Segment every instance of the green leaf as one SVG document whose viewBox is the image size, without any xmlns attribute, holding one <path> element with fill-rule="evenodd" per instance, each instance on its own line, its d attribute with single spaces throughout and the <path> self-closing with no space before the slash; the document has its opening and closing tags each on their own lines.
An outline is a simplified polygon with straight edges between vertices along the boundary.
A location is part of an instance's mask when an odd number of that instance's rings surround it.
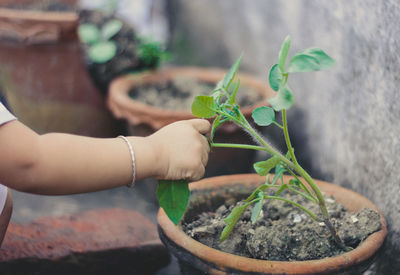
<svg viewBox="0 0 400 275">
<path fill-rule="evenodd" d="M 287 184 L 282 184 L 280 188 L 276 191 L 274 195 L 277 196 L 279 196 L 284 190 L 288 188 Z"/>
<path fill-rule="evenodd" d="M 250 204 L 251 203 L 246 203 L 248 204 L 236 206 L 228 216 L 228 217 L 224 219 L 224 221 L 226 224 L 221 234 L 220 239 L 221 242 L 227 239 L 231 233 L 240 217 L 244 211 Z"/>
<path fill-rule="evenodd" d="M 228 103 L 233 105 L 236 104 L 236 95 L 238 90 L 240 86 L 240 79 L 238 79 L 238 80 L 233 91 L 232 92 L 229 98 Z"/>
<path fill-rule="evenodd" d="M 217 84 L 215 88 L 214 87 L 214 91 L 217 90 L 219 90 L 223 88 L 223 85 L 224 81 L 222 80 L 220 80 Z"/>
<path fill-rule="evenodd" d="M 162 207 L 167 215 L 175 225 L 177 225 L 185 212 L 187 207 L 190 195 L 190 191 L 188 187 L 188 183 L 184 180 L 158 180 L 157 196 L 160 207 Z"/>
<path fill-rule="evenodd" d="M 224 93 L 220 90 L 214 90 L 212 94 L 211 95 L 216 103 L 218 103 L 223 94 Z"/>
<path fill-rule="evenodd" d="M 274 91 L 278 91 L 279 89 L 280 84 L 282 80 L 282 73 L 277 63 L 276 65 L 273 65 L 269 73 L 269 82 L 270 86 Z"/>
<path fill-rule="evenodd" d="M 289 185 L 291 185 L 296 186 L 300 188 L 301 186 L 299 180 L 295 178 L 289 180 Z"/>
<path fill-rule="evenodd" d="M 292 105 L 294 101 L 294 99 L 290 88 L 286 85 L 280 89 L 277 95 L 276 96 L 268 100 L 274 110 L 278 112 L 284 109 L 289 109 Z"/>
<path fill-rule="evenodd" d="M 233 80 L 234 79 L 239 67 L 242 58 L 242 54 L 233 65 L 225 76 L 222 84 L 225 89 L 228 89 L 230 85 Z"/>
<path fill-rule="evenodd" d="M 256 224 L 255 223 L 259 217 L 261 212 L 264 200 L 264 192 L 260 191 L 257 194 L 257 198 L 259 199 L 257 202 L 256 201 L 252 210 L 251 220 L 252 224 Z"/>
<path fill-rule="evenodd" d="M 303 51 L 303 53 L 311 55 L 319 61 L 320 67 L 319 69 L 322 70 L 327 69 L 335 65 L 335 61 L 321 49 L 320 48 L 312 47 L 313 48 L 309 48 Z"/>
<path fill-rule="evenodd" d="M 80 24 L 78 28 L 78 35 L 80 40 L 84 43 L 89 44 L 93 44 L 99 41 L 100 35 L 100 34 L 99 30 L 96 25 L 92 24 Z"/>
<path fill-rule="evenodd" d="M 217 105 L 212 96 L 208 96 L 201 95 L 197 96 L 196 96 L 192 104 L 192 114 L 197 117 L 202 118 L 211 118 L 215 116 L 216 112 Z"/>
<path fill-rule="evenodd" d="M 227 121 L 228 121 L 228 118 L 224 117 L 223 117 L 219 115 L 219 116 L 216 117 L 213 122 L 210 137 L 211 142 L 213 142 L 213 141 L 215 134 L 216 129 L 221 125 Z"/>
<path fill-rule="evenodd" d="M 270 187 L 265 183 L 261 185 L 255 189 L 252 193 L 252 194 L 244 201 L 249 202 L 255 198 L 259 191 L 263 191 L 267 188 Z"/>
<path fill-rule="evenodd" d="M 274 168 L 280 162 L 279 158 L 278 158 L 274 156 L 269 159 L 265 161 L 256 162 L 253 166 L 255 170 L 260 176 L 264 176 L 268 175 L 268 174 L 272 168 Z"/>
<path fill-rule="evenodd" d="M 287 151 L 286 155 L 285 156 L 287 159 L 291 160 L 291 156 L 290 151 Z M 293 150 L 294 153 L 294 148 L 292 148 Z"/>
<path fill-rule="evenodd" d="M 263 107 L 259 107 L 253 110 L 252 117 L 255 123 L 260 126 L 267 126 L 271 124 L 275 121 L 275 113 L 273 109 L 269 107 L 261 106 Z"/>
<path fill-rule="evenodd" d="M 121 29 L 123 25 L 122 21 L 115 19 L 109 21 L 102 27 L 101 32 L 102 37 L 104 40 L 108 40 L 118 33 Z"/>
<path fill-rule="evenodd" d="M 293 55 L 290 61 L 288 68 L 288 72 L 290 73 L 301 72 L 318 71 L 320 68 L 320 64 L 318 60 L 318 59 L 311 55 L 304 53 L 298 53 L 294 55 Z"/>
<path fill-rule="evenodd" d="M 288 35 L 283 42 L 279 53 L 278 64 L 280 69 L 282 73 L 285 72 L 285 65 L 288 54 L 289 53 L 290 45 L 291 39 L 290 41 L 290 36 Z"/>
<path fill-rule="evenodd" d="M 279 178 L 281 178 L 286 170 L 283 165 L 279 164 L 275 166 L 275 172 L 274 177 L 271 183 L 271 185 L 277 184 L 275 183 L 277 182 Z"/>
<path fill-rule="evenodd" d="M 112 59 L 115 55 L 117 51 L 117 47 L 115 43 L 110 41 L 106 41 L 108 42 L 101 42 L 91 46 L 88 53 L 91 60 L 95 63 L 104 63 Z"/>
<path fill-rule="evenodd" d="M 336 62 L 330 57 L 322 50 L 314 47 L 315 48 L 310 48 L 296 54 L 292 57 L 288 68 L 288 72 L 293 73 L 298 72 L 302 72 L 317 71 L 325 69 L 332 67 Z"/>
</svg>

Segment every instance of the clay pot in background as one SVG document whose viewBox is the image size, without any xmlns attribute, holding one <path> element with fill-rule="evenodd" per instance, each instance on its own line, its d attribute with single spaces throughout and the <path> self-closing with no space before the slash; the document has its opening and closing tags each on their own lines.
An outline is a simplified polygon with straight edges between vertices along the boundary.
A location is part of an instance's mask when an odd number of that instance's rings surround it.
<svg viewBox="0 0 400 275">
<path fill-rule="evenodd" d="M 383 243 L 387 233 L 386 223 L 383 216 L 374 204 L 364 197 L 354 192 L 339 186 L 316 180 L 316 182 L 323 192 L 332 196 L 347 209 L 358 212 L 363 208 L 371 208 L 380 214 L 381 229 L 367 237 L 358 247 L 351 251 L 337 256 L 317 260 L 299 261 L 270 261 L 247 258 L 223 252 L 209 247 L 187 236 L 179 227 L 173 224 L 162 209 L 159 210 L 158 217 L 159 234 L 161 239 L 173 255 L 178 258 L 181 265 L 182 274 L 362 274 L 373 261 Z M 190 216 L 197 215 L 205 211 L 214 211 L 222 201 L 234 195 L 233 186 L 241 185 L 243 190 L 248 189 L 249 193 L 265 181 L 265 177 L 261 177 L 255 174 L 241 174 L 203 179 L 190 185 L 192 195 L 189 207 L 183 219 L 190 219 Z M 285 183 L 289 180 L 290 176 L 284 176 Z"/>
<path fill-rule="evenodd" d="M 78 13 L 71 11 L 61 12 L 0 8 L 0 72 L 2 89 L 10 108 L 20 121 L 24 123 L 39 133 L 54 132 L 65 132 L 90 136 L 105 137 L 115 136 L 117 132 L 115 121 L 105 107 L 104 100 L 101 95 L 91 82 L 84 63 L 80 46 L 76 33 L 78 22 Z M 17 4 L 29 4 L 34 1 L 24 1 Z M 0 4 L 10 4 L 10 1 L 0 1 Z M 76 1 L 64 1 L 70 3 Z"/>
<path fill-rule="evenodd" d="M 188 77 L 209 83 L 217 84 L 226 74 L 225 70 L 209 68 L 183 67 L 165 68 L 158 71 L 139 74 L 131 74 L 122 76 L 117 78 L 111 82 L 107 102 L 109 108 L 116 118 L 126 120 L 129 125 L 129 134 L 145 136 L 150 134 L 164 126 L 179 120 L 185 120 L 194 118 L 190 110 L 170 110 L 162 109 L 134 100 L 129 96 L 129 92 L 137 86 L 145 84 L 155 84 L 167 81 L 177 77 Z M 206 170 L 206 176 L 211 176 L 236 173 L 241 172 L 249 172 L 255 152 L 251 150 L 242 150 L 226 148 L 214 148 L 210 155 L 209 161 Z M 252 111 L 256 106 L 265 105 L 267 104 L 266 98 L 274 96 L 274 92 L 270 89 L 266 83 L 246 74 L 239 74 L 238 78 L 241 80 L 241 86 L 248 86 L 264 96 L 264 100 L 258 102 L 253 106 L 241 108 L 241 110 L 246 118 L 252 121 L 251 116 Z M 235 125 L 227 123 L 219 128 L 216 132 L 215 141 L 227 143 L 242 143 L 253 144 L 253 142 L 246 133 Z M 225 164 L 229 162 L 229 166 Z"/>
</svg>

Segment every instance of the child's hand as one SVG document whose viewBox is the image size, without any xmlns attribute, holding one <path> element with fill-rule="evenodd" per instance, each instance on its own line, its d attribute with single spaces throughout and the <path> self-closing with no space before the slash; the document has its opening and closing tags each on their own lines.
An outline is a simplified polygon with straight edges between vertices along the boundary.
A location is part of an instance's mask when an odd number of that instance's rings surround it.
<svg viewBox="0 0 400 275">
<path fill-rule="evenodd" d="M 202 135 L 209 132 L 211 128 L 210 123 L 206 120 L 198 119 L 189 120 L 176 122 L 166 126 L 150 136 L 148 138 L 154 146 L 155 151 L 158 155 L 155 165 L 157 166 L 156 176 L 161 179 L 167 179 L 171 180 L 176 179 L 198 180 L 204 175 L 205 169 L 208 159 L 208 155 L 210 148 L 206 137 Z"/>
</svg>

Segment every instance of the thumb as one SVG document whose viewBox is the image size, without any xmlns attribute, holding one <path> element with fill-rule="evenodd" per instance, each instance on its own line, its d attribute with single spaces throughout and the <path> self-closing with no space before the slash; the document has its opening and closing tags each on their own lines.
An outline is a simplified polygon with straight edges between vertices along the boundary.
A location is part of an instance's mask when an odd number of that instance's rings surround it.
<svg viewBox="0 0 400 275">
<path fill-rule="evenodd" d="M 203 134 L 209 133 L 211 129 L 211 125 L 209 121 L 204 119 L 192 119 L 190 120 L 187 121 L 200 133 Z"/>
</svg>

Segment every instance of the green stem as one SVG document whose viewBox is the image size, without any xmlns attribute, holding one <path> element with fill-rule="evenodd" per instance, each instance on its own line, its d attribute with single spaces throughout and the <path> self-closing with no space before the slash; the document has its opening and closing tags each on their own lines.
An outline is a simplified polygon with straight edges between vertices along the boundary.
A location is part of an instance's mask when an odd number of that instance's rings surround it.
<svg viewBox="0 0 400 275">
<path fill-rule="evenodd" d="M 289 185 L 287 185 L 287 188 L 292 191 L 298 194 L 311 201 L 315 203 L 318 203 L 316 199 L 314 197 L 310 196 L 309 195 L 304 193 Z"/>
<path fill-rule="evenodd" d="M 284 201 L 293 205 L 297 207 L 307 213 L 310 217 L 319 222 L 321 222 L 323 221 L 319 218 L 309 210 L 304 207 L 301 205 L 295 202 L 288 199 L 282 198 L 284 197 L 274 196 L 264 196 L 264 199 L 275 199 L 279 200 Z"/>
<path fill-rule="evenodd" d="M 266 151 L 265 147 L 252 145 L 244 144 L 239 144 L 221 143 L 211 143 L 211 147 L 216 147 L 229 148 L 233 148 L 246 149 L 262 151 Z"/>
<path fill-rule="evenodd" d="M 275 121 L 273 121 L 274 124 L 283 130 L 284 128 L 284 127 Z"/>
<path fill-rule="evenodd" d="M 318 203 L 318 200 L 317 199 L 304 184 L 300 179 L 290 168 L 285 165 L 285 167 L 290 174 L 297 179 L 303 190 L 306 191 L 309 196 L 312 197 L 314 202 L 317 203 Z"/>
<path fill-rule="evenodd" d="M 291 157 L 295 165 L 298 165 L 298 163 L 294 153 L 294 150 L 291 144 L 291 143 L 288 130 L 287 119 L 286 111 L 284 108 L 282 111 L 282 118 L 284 135 L 287 147 L 289 151 Z"/>
<path fill-rule="evenodd" d="M 241 128 L 242 127 L 252 136 L 264 147 L 266 152 L 270 153 L 272 155 L 277 157 L 284 163 L 289 167 L 294 168 L 294 164 L 284 156 L 278 151 L 268 144 L 248 122 L 241 112 L 239 110 L 239 114 L 243 123 L 240 124 Z"/>
</svg>

